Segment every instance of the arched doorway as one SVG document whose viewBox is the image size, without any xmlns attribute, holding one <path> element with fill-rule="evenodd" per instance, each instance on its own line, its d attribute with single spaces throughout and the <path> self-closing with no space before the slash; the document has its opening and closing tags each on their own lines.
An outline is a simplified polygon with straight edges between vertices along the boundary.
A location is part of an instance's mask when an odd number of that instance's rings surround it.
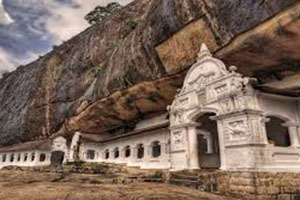
<svg viewBox="0 0 300 200">
<path fill-rule="evenodd" d="M 220 168 L 220 157 L 219 142 L 218 133 L 217 122 L 213 120 L 210 118 L 216 115 L 213 113 L 207 113 L 205 114 L 201 115 L 196 121 L 201 124 L 201 125 L 197 127 L 197 133 L 198 152 L 199 164 L 201 168 L 206 169 L 216 169 Z"/>
<path fill-rule="evenodd" d="M 51 161 L 51 166 L 56 168 L 60 168 L 62 166 L 64 159 L 65 153 L 61 151 L 53 151 L 51 154 L 50 163 Z"/>
</svg>

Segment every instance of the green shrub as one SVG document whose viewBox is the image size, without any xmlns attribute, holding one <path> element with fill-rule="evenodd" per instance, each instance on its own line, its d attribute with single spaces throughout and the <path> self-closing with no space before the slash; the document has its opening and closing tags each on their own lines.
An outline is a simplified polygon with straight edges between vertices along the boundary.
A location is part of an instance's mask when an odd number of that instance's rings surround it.
<svg viewBox="0 0 300 200">
<path fill-rule="evenodd" d="M 126 22 L 126 26 L 127 24 L 130 28 L 134 29 L 139 25 L 140 21 L 134 19 L 130 19 Z"/>
<path fill-rule="evenodd" d="M 97 77 L 104 73 L 106 66 L 106 62 L 102 63 L 99 63 L 101 64 L 95 66 L 90 69 L 90 73 L 95 77 Z"/>
<path fill-rule="evenodd" d="M 154 174 L 150 175 L 149 179 L 150 178 L 155 178 L 160 179 L 158 178 L 163 178 L 163 172 L 159 171 L 156 171 Z"/>
<path fill-rule="evenodd" d="M 104 166 L 100 163 L 91 163 L 90 166 L 92 170 L 103 170 L 104 168 Z"/>
<path fill-rule="evenodd" d="M 123 44 L 123 39 L 121 38 L 117 38 L 113 40 L 112 43 L 115 48 L 121 48 Z"/>
<path fill-rule="evenodd" d="M 111 2 L 113 3 L 110 3 L 106 6 L 105 7 L 101 6 L 97 6 L 94 10 L 90 12 L 85 16 L 85 20 L 87 20 L 89 24 L 92 24 L 99 23 L 114 13 L 118 12 L 122 7 L 119 3 L 115 2 Z"/>
</svg>

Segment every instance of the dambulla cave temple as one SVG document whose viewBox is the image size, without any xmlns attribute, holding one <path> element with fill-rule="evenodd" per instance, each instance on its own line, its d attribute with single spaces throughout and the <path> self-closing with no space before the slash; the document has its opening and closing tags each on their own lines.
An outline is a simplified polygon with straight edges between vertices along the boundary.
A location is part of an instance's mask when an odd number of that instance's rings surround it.
<svg viewBox="0 0 300 200">
<path fill-rule="evenodd" d="M 295 0 L 239 0 L 136 0 L 101 22 L 97 23 L 27 66 L 20 66 L 16 71 L 4 75 L 0 82 L 0 168 L 8 166 L 52 166 L 57 169 L 64 164 L 77 161 L 122 164 L 143 169 L 163 169 L 171 172 L 190 170 L 200 171 L 208 169 L 234 179 L 236 174 L 254 178 L 259 182 L 264 174 L 274 178 L 292 176 L 299 187 L 300 181 L 300 22 L 300 2 Z M 260 195 L 259 184 L 254 184 L 252 195 Z M 226 189 L 218 181 L 220 193 L 227 193 Z M 287 181 L 281 187 L 290 187 L 291 182 Z M 300 188 L 291 193 L 300 194 Z M 282 190 L 280 194 L 291 194 Z M 238 190 L 231 193 L 242 193 Z"/>
</svg>

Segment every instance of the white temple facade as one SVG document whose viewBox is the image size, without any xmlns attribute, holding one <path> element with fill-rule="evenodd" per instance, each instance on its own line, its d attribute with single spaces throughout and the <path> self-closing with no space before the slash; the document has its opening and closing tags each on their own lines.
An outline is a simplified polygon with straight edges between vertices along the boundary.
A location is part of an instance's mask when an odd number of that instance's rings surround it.
<svg viewBox="0 0 300 200">
<path fill-rule="evenodd" d="M 268 93 L 256 89 L 256 80 L 239 74 L 235 66 L 226 67 L 222 61 L 212 56 L 207 47 L 203 44 L 196 63 L 190 69 L 185 78 L 182 88 L 175 98 L 172 104 L 167 108 L 168 112 L 139 122 L 133 130 L 127 133 L 100 140 L 87 139 L 87 134 L 77 132 L 69 143 L 63 136 L 52 138 L 50 147 L 47 151 L 43 151 L 46 157 L 42 164 L 39 160 L 29 163 L 19 162 L 20 166 L 28 166 L 58 164 L 80 160 L 88 162 L 103 162 L 124 164 L 145 169 L 168 169 L 173 170 L 196 169 L 217 169 L 231 171 L 275 171 L 300 172 L 300 98 Z M 0 168 L 8 165 L 19 165 L 14 161 L 19 154 L 23 155 L 24 153 L 16 150 L 12 151 L 1 148 L 0 153 Z M 36 150 L 37 159 L 42 151 Z M 13 159 L 9 157 L 14 154 Z"/>
<path fill-rule="evenodd" d="M 228 70 L 222 61 L 212 57 L 205 45 L 202 45 L 197 61 L 191 68 L 187 74 L 182 88 L 170 107 L 171 155 L 171 168 L 176 169 L 198 169 L 202 166 L 207 167 L 207 165 L 218 167 L 223 170 L 242 171 L 300 171 L 300 148 L 299 144 L 300 132 L 299 126 L 300 124 L 299 98 L 264 93 L 254 89 L 255 79 L 244 77 L 240 74 L 236 72 L 237 68 L 232 65 Z M 207 147 L 203 150 L 203 145 Z"/>
</svg>

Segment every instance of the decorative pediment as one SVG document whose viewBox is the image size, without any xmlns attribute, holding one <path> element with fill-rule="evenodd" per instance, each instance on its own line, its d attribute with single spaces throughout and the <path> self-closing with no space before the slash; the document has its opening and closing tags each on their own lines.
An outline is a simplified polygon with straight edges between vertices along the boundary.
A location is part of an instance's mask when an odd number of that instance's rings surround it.
<svg viewBox="0 0 300 200">
<path fill-rule="evenodd" d="M 184 81 L 183 87 L 180 92 L 176 95 L 172 105 L 168 108 L 170 112 L 170 119 L 172 126 L 193 121 L 192 118 L 194 112 L 204 112 L 208 110 L 213 110 L 218 115 L 223 115 L 236 112 L 247 109 L 254 109 L 257 107 L 255 101 L 252 85 L 253 79 L 245 77 L 235 71 L 238 69 L 234 66 L 230 66 L 228 71 L 222 61 L 212 56 L 205 44 L 202 44 L 200 52 L 199 52 L 197 61 L 191 68 L 187 74 Z M 234 128 L 234 133 L 235 135 L 239 132 Z"/>
<path fill-rule="evenodd" d="M 213 58 L 206 45 L 202 44 L 198 57 L 197 61 L 191 68 L 187 74 L 184 83 L 182 93 L 185 93 L 194 90 L 201 90 L 201 88 L 205 88 L 206 85 L 220 78 L 229 74 L 224 64 L 221 60 L 214 58 Z"/>
</svg>

